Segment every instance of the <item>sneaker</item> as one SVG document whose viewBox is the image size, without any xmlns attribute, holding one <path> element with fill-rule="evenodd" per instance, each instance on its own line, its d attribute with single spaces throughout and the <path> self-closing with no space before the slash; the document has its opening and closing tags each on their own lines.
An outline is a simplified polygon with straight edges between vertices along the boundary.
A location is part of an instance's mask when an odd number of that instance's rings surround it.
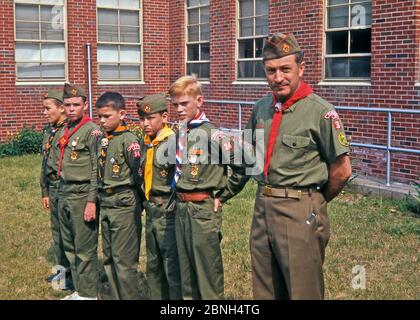
<svg viewBox="0 0 420 320">
<path fill-rule="evenodd" d="M 57 271 L 57 273 L 49 275 L 50 276 L 47 276 L 45 280 L 49 283 L 51 283 L 54 278 L 60 274 L 60 271 Z"/>
<path fill-rule="evenodd" d="M 61 299 L 62 300 L 75 300 L 76 297 L 80 297 L 79 296 L 77 291 L 74 291 L 72 294 L 68 295 Z"/>
<path fill-rule="evenodd" d="M 89 297 L 83 297 L 79 295 L 76 296 L 76 297 L 71 300 L 98 300 L 98 299 L 97 297 L 93 298 Z"/>
</svg>

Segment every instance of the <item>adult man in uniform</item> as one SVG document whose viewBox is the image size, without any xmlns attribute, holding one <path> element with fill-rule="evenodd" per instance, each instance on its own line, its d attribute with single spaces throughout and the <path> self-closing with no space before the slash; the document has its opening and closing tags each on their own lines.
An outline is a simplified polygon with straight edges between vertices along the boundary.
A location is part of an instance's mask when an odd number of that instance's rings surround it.
<svg viewBox="0 0 420 320">
<path fill-rule="evenodd" d="M 257 145 L 258 129 L 263 130 L 265 151 L 263 173 L 254 177 L 258 183 L 250 240 L 252 268 L 253 292 L 255 299 L 320 299 L 324 298 L 323 264 L 325 248 L 329 239 L 329 223 L 326 204 L 334 198 L 341 190 L 351 174 L 351 166 L 348 154 L 349 146 L 345 136 L 343 126 L 333 106 L 314 93 L 311 87 L 302 80 L 305 67 L 303 60 L 303 54 L 293 34 L 286 35 L 278 33 L 265 38 L 262 55 L 267 80 L 272 92 L 257 102 L 248 123 L 247 128 L 252 130 L 254 139 L 253 144 Z M 229 180 L 228 185 L 220 199 L 223 203 L 243 188 L 249 176 L 234 173 Z"/>
<path fill-rule="evenodd" d="M 97 156 L 98 140 L 103 134 L 86 114 L 88 107 L 86 95 L 83 89 L 77 86 L 65 83 L 64 88 L 64 106 L 68 121 L 63 134 L 59 139 L 60 149 L 60 158 L 57 173 L 60 178 L 59 195 L 60 229 L 61 228 L 65 253 L 70 262 L 73 281 L 76 291 L 63 299 L 70 300 L 88 300 L 97 299 L 97 282 L 98 278 L 97 263 L 97 250 L 98 232 L 96 207 L 98 183 L 98 175 Z"/>
<path fill-rule="evenodd" d="M 56 263 L 64 269 L 56 271 L 58 272 L 47 277 L 47 281 L 50 282 L 57 276 L 62 277 L 63 284 L 59 288 L 66 289 L 72 289 L 73 287 L 71 279 L 70 264 L 64 253 L 63 244 L 59 225 L 58 204 L 58 185 L 59 181 L 57 177 L 57 169 L 60 150 L 58 146 L 58 138 L 62 135 L 66 119 L 65 111 L 63 107 L 63 90 L 50 90 L 44 94 L 43 99 L 44 114 L 46 115 L 49 125 L 44 132 L 43 147 L 43 156 L 41 168 L 40 183 L 42 194 L 42 204 L 44 208 L 50 210 L 51 218 L 51 226 L 53 243 L 53 247 Z"/>
<path fill-rule="evenodd" d="M 180 122 L 175 175 L 177 198 L 177 208 L 175 221 L 176 235 L 180 266 L 183 299 L 224 299 L 224 279 L 222 258 L 220 246 L 221 236 L 221 210 L 216 199 L 226 186 L 227 174 L 227 163 L 232 166 L 232 146 L 229 140 L 211 124 L 202 110 L 204 102 L 200 84 L 194 76 L 184 76 L 175 81 L 168 90 L 173 105 L 177 110 Z M 223 161 L 222 157 L 226 157 Z"/>
<path fill-rule="evenodd" d="M 168 119 L 167 100 L 165 94 L 153 94 L 137 102 L 139 116 L 143 122 L 145 135 L 144 144 L 147 148 L 144 171 L 144 187 L 146 200 L 145 204 L 146 214 L 146 239 L 147 261 L 147 277 L 152 299 L 157 300 L 178 300 L 182 298 L 178 257 L 175 233 L 175 212 L 174 199 L 170 196 L 174 193 L 171 186 L 175 172 L 175 164 L 169 160 L 170 142 L 175 148 L 175 133 L 167 124 Z"/>
</svg>

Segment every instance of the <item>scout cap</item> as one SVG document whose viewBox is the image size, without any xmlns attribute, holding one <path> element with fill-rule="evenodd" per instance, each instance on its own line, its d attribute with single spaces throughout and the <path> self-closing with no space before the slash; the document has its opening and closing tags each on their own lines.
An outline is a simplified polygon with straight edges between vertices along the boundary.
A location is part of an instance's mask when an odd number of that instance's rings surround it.
<svg viewBox="0 0 420 320">
<path fill-rule="evenodd" d="M 270 35 L 264 39 L 264 43 L 262 53 L 263 61 L 280 58 L 297 53 L 302 51 L 297 41 L 292 33 L 287 35 L 280 33 L 276 33 Z"/>
<path fill-rule="evenodd" d="M 167 102 L 166 95 L 162 93 L 158 93 L 160 94 L 153 94 L 145 97 L 136 103 L 138 107 L 138 112 L 141 116 L 145 116 L 164 111 L 167 111 Z"/>
<path fill-rule="evenodd" d="M 85 93 L 84 89 L 78 86 L 66 83 L 65 83 L 63 91 L 63 99 L 75 97 L 82 97 L 86 99 L 87 97 Z"/>
<path fill-rule="evenodd" d="M 63 91 L 61 90 L 50 90 L 46 92 L 43 97 L 45 99 L 54 99 L 60 102 L 61 104 L 63 101 Z"/>
</svg>

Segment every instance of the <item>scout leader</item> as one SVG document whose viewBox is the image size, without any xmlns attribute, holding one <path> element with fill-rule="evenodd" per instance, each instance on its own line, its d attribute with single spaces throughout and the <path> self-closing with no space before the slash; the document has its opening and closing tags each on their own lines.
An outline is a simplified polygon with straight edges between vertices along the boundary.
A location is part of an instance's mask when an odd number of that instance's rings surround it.
<svg viewBox="0 0 420 320">
<path fill-rule="evenodd" d="M 140 248 L 140 234 L 141 226 L 140 215 L 142 210 L 141 203 L 137 190 L 140 190 L 142 182 L 139 174 L 141 155 L 140 145 L 137 137 L 129 131 L 124 121 L 126 115 L 124 98 L 118 92 L 106 92 L 97 99 L 96 105 L 101 127 L 107 133 L 101 140 L 99 151 L 99 200 L 101 217 L 103 261 L 105 271 L 111 286 L 113 294 L 116 299 L 131 300 L 138 300 L 140 294 L 137 277 L 137 270 Z"/>
<path fill-rule="evenodd" d="M 137 103 L 139 115 L 144 126 L 145 137 L 144 144 L 147 148 L 144 172 L 144 187 L 146 200 L 146 238 L 147 260 L 147 277 L 152 299 L 166 300 L 182 299 L 179 268 L 175 230 L 175 206 L 171 206 L 172 183 L 174 178 L 175 164 L 170 162 L 168 157 L 169 147 L 169 139 L 173 137 L 171 141 L 175 147 L 175 133 L 168 126 L 167 100 L 164 94 L 154 94 L 144 98 Z"/>
<path fill-rule="evenodd" d="M 42 193 L 42 204 L 45 209 L 50 209 L 51 217 L 51 225 L 54 253 L 57 264 L 65 269 L 65 276 L 63 285 L 59 288 L 66 289 L 73 289 L 70 268 L 70 264 L 64 252 L 59 222 L 58 203 L 58 188 L 59 182 L 57 174 L 57 170 L 60 151 L 58 143 L 58 138 L 62 135 L 66 120 L 65 110 L 62 105 L 63 101 L 63 90 L 50 90 L 44 94 L 43 99 L 44 114 L 46 115 L 49 125 L 44 132 L 43 147 L 42 146 L 43 156 L 41 168 L 40 183 Z M 47 277 L 47 282 L 52 282 L 54 278 L 59 275 L 60 270 L 56 270 L 58 272 Z"/>
<path fill-rule="evenodd" d="M 351 166 L 349 156 L 349 145 L 346 139 L 342 123 L 332 105 L 314 93 L 311 87 L 302 80 L 305 67 L 304 56 L 293 34 L 286 35 L 278 33 L 265 38 L 262 55 L 267 80 L 272 92 L 256 102 L 250 119 L 246 128 L 255 132 L 262 129 L 265 137 L 264 142 L 264 167 L 261 174 L 254 176 L 258 184 L 250 238 L 253 293 L 255 299 L 322 299 L 324 295 L 323 263 L 327 244 L 330 236 L 327 202 L 331 201 L 341 190 L 351 174 Z M 241 190 L 250 176 L 231 175 L 224 194 L 219 198 L 223 202 Z M 256 147 L 259 141 L 252 141 Z"/>
<path fill-rule="evenodd" d="M 60 155 L 57 173 L 60 178 L 59 197 L 60 226 L 62 234 L 65 253 L 70 262 L 73 281 L 76 291 L 63 299 L 70 300 L 88 300 L 97 298 L 97 281 L 98 277 L 97 264 L 97 245 L 98 235 L 96 206 L 98 182 L 97 150 L 98 140 L 103 134 L 86 114 L 88 107 L 84 90 L 77 86 L 65 83 L 64 88 L 64 106 L 68 121 L 63 134 L 59 139 Z"/>
<path fill-rule="evenodd" d="M 176 183 L 177 201 L 177 208 L 175 222 L 176 236 L 179 258 L 183 299 L 224 299 L 224 275 L 220 242 L 222 237 L 221 230 L 222 221 L 221 210 L 218 204 L 218 194 L 222 192 L 226 185 L 227 175 L 227 165 L 220 157 L 232 152 L 230 142 L 224 143 L 220 138 L 222 134 L 211 124 L 202 110 L 204 102 L 200 84 L 194 76 L 184 76 L 175 81 L 169 89 L 172 104 L 177 110 L 180 121 L 180 126 L 176 159 L 176 170 L 174 179 Z M 229 166 L 233 166 L 233 161 L 229 155 Z"/>
</svg>

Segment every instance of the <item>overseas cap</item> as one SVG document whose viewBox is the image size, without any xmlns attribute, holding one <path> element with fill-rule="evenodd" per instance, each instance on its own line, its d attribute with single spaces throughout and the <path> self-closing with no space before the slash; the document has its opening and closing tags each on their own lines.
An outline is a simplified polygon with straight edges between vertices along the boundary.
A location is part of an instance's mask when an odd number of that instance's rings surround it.
<svg viewBox="0 0 420 320">
<path fill-rule="evenodd" d="M 61 90 L 48 90 L 43 96 L 44 99 L 54 99 L 62 103 L 63 101 L 63 91 Z"/>
<path fill-rule="evenodd" d="M 158 93 L 160 94 L 153 94 L 145 97 L 137 102 L 136 104 L 138 107 L 138 112 L 141 116 L 145 116 L 164 111 L 167 111 L 167 102 L 166 95 L 162 93 Z"/>
<path fill-rule="evenodd" d="M 87 98 L 86 94 L 83 88 L 82 88 L 78 86 L 66 83 L 65 83 L 63 91 L 63 99 L 75 97 L 82 97 Z"/>
<path fill-rule="evenodd" d="M 277 33 L 270 35 L 265 39 L 264 38 L 264 43 L 262 53 L 263 61 L 280 58 L 286 56 L 294 54 L 302 51 L 297 41 L 292 33 L 287 35 L 280 33 Z"/>
</svg>

